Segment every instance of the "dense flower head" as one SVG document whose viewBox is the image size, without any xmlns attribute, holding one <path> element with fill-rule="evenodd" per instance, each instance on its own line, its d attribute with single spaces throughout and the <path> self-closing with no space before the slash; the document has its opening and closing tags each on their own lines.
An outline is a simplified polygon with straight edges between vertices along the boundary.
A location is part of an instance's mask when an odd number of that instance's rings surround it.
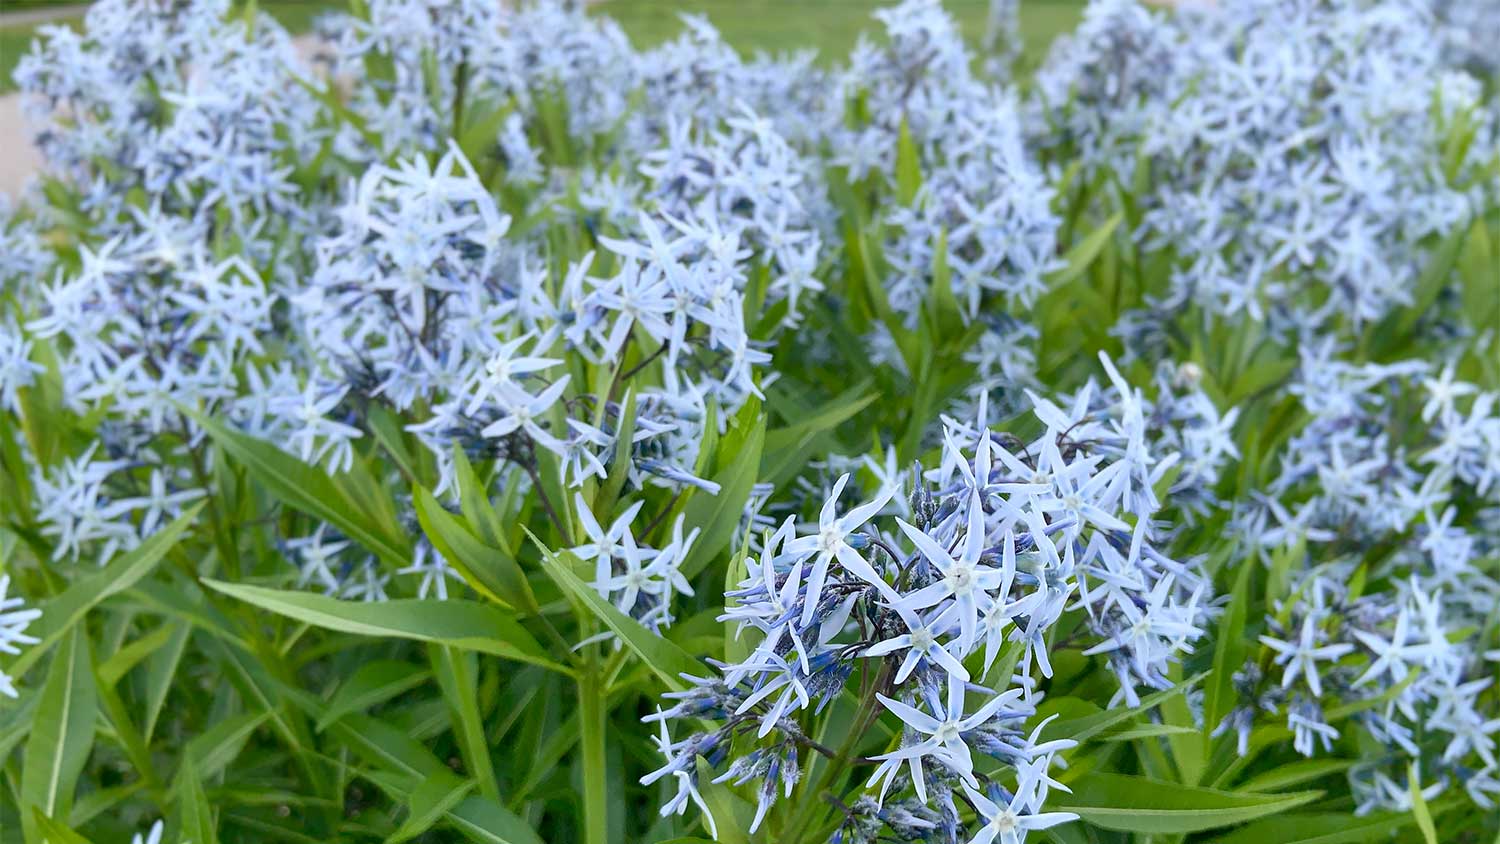
<svg viewBox="0 0 1500 844">
<path fill-rule="evenodd" d="M 1488 116 L 1471 117 L 1476 106 L 1436 40 L 1426 36 L 1430 11 L 1420 2 L 1375 3 L 1358 0 L 1266 0 L 1186 8 L 1177 13 L 1150 11 L 1132 0 L 1093 3 L 1079 32 L 1056 46 L 1037 86 L 1033 140 L 1081 155 L 1086 172 L 1107 171 L 1123 184 L 1140 184 L 1138 236 L 1153 249 L 1170 249 L 1176 258 L 1171 283 L 1151 306 L 1161 312 L 1195 306 L 1220 316 L 1243 311 L 1304 338 L 1344 317 L 1357 326 L 1411 302 L 1412 291 L 1436 235 L 1464 225 L 1472 214 L 1468 169 L 1489 151 L 1454 158 L 1446 141 L 1456 122 L 1442 102 L 1462 97 L 1464 121 L 1491 122 Z"/>
<path fill-rule="evenodd" d="M 1298 380 L 1290 388 L 1311 418 L 1292 438 L 1273 482 L 1235 515 L 1251 565 L 1287 566 L 1292 576 L 1259 637 L 1271 662 L 1251 663 L 1239 674 L 1241 702 L 1220 728 L 1239 732 L 1240 747 L 1246 747 L 1255 711 L 1284 712 L 1300 754 L 1326 753 L 1346 729 L 1357 729 L 1391 749 L 1392 758 L 1359 763 L 1349 773 L 1362 812 L 1407 808 L 1407 763 L 1414 762 L 1430 797 L 1461 785 L 1478 806 L 1492 807 L 1496 799 L 1494 735 L 1500 728 L 1482 700 L 1493 680 L 1492 653 L 1455 631 L 1483 622 L 1500 592 L 1500 584 L 1475 561 L 1496 548 L 1492 533 L 1458 513 L 1495 503 L 1500 433 L 1495 394 L 1455 379 L 1452 364 L 1437 370 L 1425 361 L 1356 365 L 1337 358 L 1332 343 L 1304 349 Z M 1327 713 L 1333 700 L 1377 703 L 1344 724 L 1330 723 Z"/>
<path fill-rule="evenodd" d="M 839 476 L 812 522 L 788 516 L 745 561 L 746 573 L 724 615 L 750 637 L 742 660 L 720 666 L 721 679 L 692 678 L 692 689 L 668 695 L 676 705 L 647 720 L 704 719 L 724 722 L 714 730 L 663 743 L 668 763 L 646 780 L 679 773 L 679 808 L 696 788 L 695 756 L 717 765 L 733 735 L 753 729 L 760 740 L 751 754 L 732 760 L 717 781 L 761 782 L 757 821 L 798 782 L 799 754 L 827 751 L 808 739 L 803 718 L 831 703 L 855 677 L 880 689 L 880 705 L 903 723 L 900 743 L 888 753 L 870 757 L 875 805 L 850 815 L 843 834 L 862 841 L 874 816 L 902 836 L 934 823 L 957 824 L 956 798 L 966 800 L 987 823 L 1040 829 L 1073 816 L 1042 811 L 1052 756 L 1074 744 L 1065 737 L 1044 742 L 1023 728 L 1041 698 L 1036 684 L 1052 675 L 1048 633 L 1066 614 L 1079 610 L 1093 643 L 1084 654 L 1105 654 L 1120 683 L 1118 695 L 1134 706 L 1139 688 L 1167 688 L 1166 671 L 1201 638 L 1211 611 L 1207 582 L 1193 565 L 1172 561 L 1153 548 L 1157 460 L 1147 451 L 1140 409 L 1125 392 L 1112 417 L 1091 417 L 1092 391 L 1086 387 L 1066 409 L 1039 397 L 1032 397 L 1044 433 L 1029 443 L 995 435 L 983 412 L 972 422 L 946 421 L 941 462 L 905 480 L 850 499 L 851 474 Z M 1021 789 L 1009 794 L 975 771 L 974 751 L 994 757 L 1019 772 Z M 899 796 L 912 790 L 918 801 L 902 813 L 877 814 L 893 791 Z M 905 517 L 888 515 L 905 492 Z"/>
<path fill-rule="evenodd" d="M 725 41 L 709 21 L 700 15 L 682 14 L 684 29 L 679 37 L 637 54 L 635 67 L 640 79 L 643 107 L 630 115 L 627 131 L 641 138 L 669 136 L 673 123 L 716 122 L 734 118 L 748 106 L 773 124 L 776 131 L 799 147 L 818 144 L 838 123 L 842 104 L 831 97 L 835 87 L 828 71 L 814 64 L 815 54 L 810 51 L 774 56 L 761 53 L 747 59 Z"/>
<path fill-rule="evenodd" d="M 205 224 L 223 207 L 241 233 L 252 233 L 266 213 L 297 216 L 309 210 L 298 201 L 294 166 L 316 155 L 315 99 L 294 82 L 295 52 L 286 33 L 269 17 L 229 17 L 227 0 L 194 0 L 178 3 L 137 3 L 109 0 L 91 5 L 81 34 L 62 26 L 45 27 L 39 50 L 23 58 L 16 74 L 39 147 L 56 174 L 88 186 L 90 204 L 110 213 L 122 208 L 125 188 L 137 187 L 161 197 L 171 215 L 186 214 Z"/>
</svg>

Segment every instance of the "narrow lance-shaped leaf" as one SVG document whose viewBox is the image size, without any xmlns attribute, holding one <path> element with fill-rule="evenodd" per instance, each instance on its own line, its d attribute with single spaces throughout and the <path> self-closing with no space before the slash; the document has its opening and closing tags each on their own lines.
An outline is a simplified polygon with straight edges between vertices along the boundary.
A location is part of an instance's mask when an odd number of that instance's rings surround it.
<svg viewBox="0 0 1500 844">
<path fill-rule="evenodd" d="M 180 838 L 193 844 L 217 844 L 217 830 L 213 818 L 213 810 L 208 800 L 203 782 L 191 754 L 187 754 L 175 781 L 174 792 L 177 796 L 177 825 Z"/>
<path fill-rule="evenodd" d="M 1203 679 L 1207 673 L 1200 673 L 1168 689 L 1143 696 L 1138 706 L 1111 709 L 1084 717 L 1056 722 L 1051 733 L 1081 741 L 1099 734 L 1118 724 L 1137 716 L 1157 706 L 1170 697 L 1184 693 Z"/>
<path fill-rule="evenodd" d="M 897 198 L 902 205 L 911 205 L 921 188 L 922 180 L 920 169 L 920 155 L 910 130 L 907 120 L 903 117 L 900 124 L 897 142 L 896 160 Z"/>
<path fill-rule="evenodd" d="M 347 491 L 341 483 L 318 467 L 307 464 L 270 443 L 229 428 L 199 413 L 186 411 L 218 445 L 284 504 L 319 519 L 329 522 L 352 539 L 391 564 L 404 565 L 410 561 L 411 553 L 409 542 L 403 535 L 368 512 L 369 501 L 361 502 Z"/>
<path fill-rule="evenodd" d="M 680 674 L 699 675 L 705 666 L 674 643 L 650 631 L 611 604 L 574 572 L 582 564 L 571 552 L 551 552 L 533 535 L 532 539 L 542 551 L 544 569 L 565 593 L 586 608 L 614 633 L 649 667 L 675 690 L 687 687 Z"/>
<path fill-rule="evenodd" d="M 1303 792 L 1288 794 L 1237 793 L 1183 785 L 1144 777 L 1107 773 L 1090 773 L 1070 784 L 1074 794 L 1060 794 L 1048 804 L 1048 811 L 1076 812 L 1086 822 L 1105 829 L 1128 832 L 1173 835 L 1225 827 L 1283 812 L 1318 799 L 1322 792 Z"/>
<path fill-rule="evenodd" d="M 1074 244 L 1063 257 L 1064 266 L 1048 277 L 1049 286 L 1055 289 L 1069 284 L 1080 277 L 1096 259 L 1122 220 L 1122 215 L 1116 214 L 1081 240 Z"/>
<path fill-rule="evenodd" d="M 396 660 L 378 660 L 361 664 L 341 686 L 329 702 L 326 710 L 317 722 L 316 727 L 321 732 L 345 715 L 365 711 L 419 686 L 430 678 L 430 673 L 418 665 Z"/>
<path fill-rule="evenodd" d="M 487 488 L 475 470 L 460 444 L 455 444 L 453 451 L 453 468 L 458 487 L 461 511 L 473 533 L 483 542 L 513 556 L 513 547 L 506 541 L 507 534 L 501 516 L 489 499 Z"/>
<path fill-rule="evenodd" d="M 307 592 L 278 590 L 206 579 L 206 585 L 222 593 L 270 611 L 323 628 L 365 636 L 402 638 L 448 645 L 538 665 L 571 675 L 571 670 L 560 664 L 518 623 L 496 607 L 459 599 L 439 600 L 404 599 L 370 603 L 346 601 Z"/>
<path fill-rule="evenodd" d="M 190 508 L 180 517 L 147 539 L 138 547 L 117 557 L 102 569 L 77 580 L 59 595 L 42 605 L 42 615 L 27 632 L 39 639 L 38 643 L 25 650 L 6 672 L 15 676 L 21 676 L 54 645 L 59 641 L 94 607 L 106 599 L 129 589 L 147 575 L 179 540 L 187 527 L 193 523 L 202 507 L 201 503 Z"/>
<path fill-rule="evenodd" d="M 1414 814 L 1407 813 L 1378 813 L 1360 818 L 1348 813 L 1293 813 L 1266 818 L 1237 829 L 1220 839 L 1215 844 L 1266 844 L 1271 841 L 1280 844 L 1363 844 L 1393 840 L 1393 834 L 1415 823 Z"/>
<path fill-rule="evenodd" d="M 1421 786 L 1419 770 L 1416 761 L 1408 763 L 1408 790 L 1412 806 L 1412 812 L 1421 833 L 1426 844 L 1439 844 L 1433 817 L 1428 805 Z"/>
<path fill-rule="evenodd" d="M 681 570 L 689 579 L 702 571 L 712 559 L 727 547 L 737 528 L 757 478 L 765 435 L 764 420 L 759 400 L 751 398 L 735 417 L 735 428 L 720 443 L 720 470 L 713 479 L 721 487 L 716 495 L 697 494 L 683 511 L 688 530 L 696 526 L 702 531 L 681 564 Z"/>
<path fill-rule="evenodd" d="M 386 844 L 401 844 L 428 831 L 465 798 L 474 788 L 474 781 L 449 775 L 422 778 L 411 791 L 407 800 L 408 816 L 396 832 L 386 839 Z"/>
<path fill-rule="evenodd" d="M 40 842 L 42 838 L 31 809 L 53 818 L 67 817 L 73 802 L 76 786 L 93 746 L 97 704 L 95 681 L 88 637 L 75 628 L 52 660 L 31 725 L 21 772 L 20 799 L 28 814 L 22 815 L 27 842 Z"/>
<path fill-rule="evenodd" d="M 1203 716 L 1205 733 L 1211 733 L 1231 710 L 1232 674 L 1239 669 L 1245 658 L 1246 648 L 1243 640 L 1251 582 L 1250 577 L 1252 566 L 1249 562 L 1241 562 L 1234 584 L 1229 607 L 1216 631 L 1213 671 L 1206 685 Z"/>
<path fill-rule="evenodd" d="M 218 776 L 236 759 L 252 735 L 271 716 L 266 711 L 240 713 L 219 721 L 189 741 L 183 752 L 183 768 L 191 767 L 195 776 L 206 779 Z M 174 784 L 174 789 L 181 787 L 183 779 L 179 773 L 178 782 Z"/>
<path fill-rule="evenodd" d="M 510 553 L 483 540 L 466 528 L 462 520 L 445 510 L 428 490 L 417 486 L 413 491 L 413 502 L 423 531 L 438 551 L 478 593 L 492 600 L 527 614 L 536 614 L 539 608 L 523 571 Z"/>
<path fill-rule="evenodd" d="M 61 823 L 49 817 L 38 809 L 34 809 L 31 816 L 34 825 L 38 830 L 43 839 L 50 844 L 93 844 L 90 840 Z"/>
<path fill-rule="evenodd" d="M 830 436 L 833 430 L 865 409 L 879 398 L 879 393 L 871 390 L 871 381 L 864 380 L 805 415 L 799 414 L 796 422 L 783 427 L 769 429 L 765 432 L 760 471 L 761 480 L 779 487 L 790 481 L 802 470 L 821 441 Z M 772 396 L 771 405 L 776 407 L 775 394 L 767 393 Z"/>
<path fill-rule="evenodd" d="M 411 787 L 420 779 L 442 779 L 453 776 L 452 772 L 418 742 L 401 730 L 377 719 L 359 715 L 349 715 L 340 719 L 331 727 L 336 736 L 354 749 L 357 755 L 412 780 Z M 445 820 L 471 840 L 485 844 L 542 844 L 542 839 L 520 818 L 499 803 L 478 795 L 470 795 L 448 810 Z M 295 701 L 316 715 L 319 705 L 310 695 L 297 694 Z M 373 780 L 383 788 L 392 783 L 388 776 Z M 400 797 L 406 796 L 411 789 L 402 786 Z"/>
<path fill-rule="evenodd" d="M 483 716 L 480 712 L 476 679 L 476 662 L 471 653 L 465 653 L 451 647 L 429 645 L 429 658 L 443 694 L 449 705 L 453 718 L 453 730 L 458 740 L 460 751 L 469 770 L 477 780 L 482 794 L 491 799 L 499 801 L 500 794 L 485 733 Z"/>
</svg>

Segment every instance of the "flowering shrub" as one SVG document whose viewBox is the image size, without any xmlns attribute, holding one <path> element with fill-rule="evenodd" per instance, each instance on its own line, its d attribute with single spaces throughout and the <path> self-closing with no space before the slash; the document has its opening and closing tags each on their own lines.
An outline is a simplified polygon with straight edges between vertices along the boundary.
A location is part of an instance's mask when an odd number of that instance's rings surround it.
<svg viewBox="0 0 1500 844">
<path fill-rule="evenodd" d="M 975 54 L 936 0 L 885 8 L 848 56 L 743 56 L 701 17 L 664 45 L 640 50 L 608 19 L 565 4 L 370 0 L 322 17 L 305 40 L 227 0 L 99 0 L 79 29 L 46 28 L 16 73 L 46 169 L 0 218 L 0 836 L 21 842 L 751 842 L 1490 842 L 1500 829 L 1500 178 L 1490 4 L 1452 0 L 1257 0 L 1169 10 L 1098 0 L 1035 72 L 1023 66 L 1016 4 L 995 4 L 988 49 Z"/>
</svg>

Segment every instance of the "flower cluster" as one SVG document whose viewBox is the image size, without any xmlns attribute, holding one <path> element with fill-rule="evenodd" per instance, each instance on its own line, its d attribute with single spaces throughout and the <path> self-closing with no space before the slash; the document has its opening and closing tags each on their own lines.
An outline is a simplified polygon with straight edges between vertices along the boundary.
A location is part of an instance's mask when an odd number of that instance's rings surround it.
<svg viewBox="0 0 1500 844">
<path fill-rule="evenodd" d="M 26 609 L 22 597 L 7 597 L 10 584 L 10 576 L 0 576 L 0 652 L 13 655 L 18 654 L 22 646 L 36 644 L 39 640 L 24 633 L 30 624 L 42 614 L 37 608 Z M 11 698 L 17 698 L 18 694 L 12 678 L 3 671 L 0 671 L 0 693 Z"/>
<path fill-rule="evenodd" d="M 1150 304 L 1155 312 L 1171 312 L 1194 306 L 1220 316 L 1241 311 L 1308 340 L 1327 323 L 1346 316 L 1357 325 L 1413 302 L 1412 293 L 1434 237 L 1464 225 L 1473 208 L 1469 191 L 1479 157 L 1447 142 L 1459 124 L 1488 125 L 1492 117 L 1476 113 L 1475 80 L 1446 70 L 1439 41 L 1427 36 L 1429 13 L 1419 1 L 1394 3 L 1261 0 L 1169 13 L 1148 11 L 1134 0 L 1092 3 L 1080 31 L 1056 46 L 1037 83 L 1035 140 L 1038 144 L 1083 156 L 1086 180 L 1103 171 L 1144 190 L 1131 198 L 1142 244 L 1174 256 L 1170 285 Z M 1472 191 L 1492 188 L 1481 180 Z"/>
<path fill-rule="evenodd" d="M 43 27 L 41 49 L 23 58 L 16 74 L 39 145 L 53 172 L 87 185 L 84 204 L 96 218 L 117 219 L 133 204 L 127 193 L 139 188 L 160 199 L 167 215 L 225 228 L 244 241 L 256 239 L 269 217 L 300 217 L 312 210 L 300 199 L 295 167 L 316 157 L 320 141 L 313 125 L 319 112 L 313 95 L 297 85 L 292 69 L 298 66 L 289 36 L 270 20 L 250 22 L 229 14 L 229 0 L 142 4 L 116 0 L 104 0 L 90 7 L 81 33 L 64 26 Z"/>
<path fill-rule="evenodd" d="M 1304 351 L 1299 381 L 1291 389 L 1312 418 L 1293 439 L 1269 490 L 1237 514 L 1236 525 L 1252 558 L 1288 567 L 1287 590 L 1265 622 L 1263 659 L 1251 660 L 1236 677 L 1241 702 L 1220 727 L 1237 731 L 1242 749 L 1251 739 L 1256 710 L 1284 712 L 1299 753 L 1327 752 L 1345 729 L 1329 720 L 1330 704 L 1369 703 L 1351 719 L 1353 726 L 1387 747 L 1394 758 L 1360 763 L 1350 773 L 1363 812 L 1407 807 L 1406 762 L 1416 762 L 1430 797 L 1458 784 L 1483 808 L 1494 807 L 1500 794 L 1495 746 L 1500 723 L 1491 712 L 1494 652 L 1458 631 L 1483 627 L 1500 593 L 1500 583 L 1476 562 L 1498 548 L 1491 527 L 1500 513 L 1500 417 L 1495 408 L 1500 396 L 1455 379 L 1452 364 L 1436 372 L 1424 362 L 1355 365 L 1336 359 L 1327 345 Z M 1422 421 L 1420 439 L 1406 433 L 1411 419 Z M 1459 514 L 1481 508 L 1471 525 Z"/>
<path fill-rule="evenodd" d="M 999 306 L 1031 305 L 1045 288 L 1044 275 L 1057 267 L 1055 247 L 1060 220 L 1052 210 L 1053 189 L 1024 149 L 1014 95 L 975 76 L 970 69 L 972 61 L 951 17 L 934 1 L 905 4 L 876 14 L 886 26 L 891 43 L 879 46 L 863 40 L 855 49 L 844 83 L 848 96 L 861 98 L 870 122 L 841 139 L 842 161 L 856 178 L 872 170 L 895 178 L 903 163 L 896 161 L 903 131 L 915 148 L 923 184 L 909 204 L 892 203 L 883 222 L 890 233 L 884 252 L 891 272 L 884 281 L 892 306 L 913 320 L 940 267 L 945 265 L 954 294 L 968 319 L 980 316 L 982 299 L 989 314 Z"/>
<path fill-rule="evenodd" d="M 903 725 L 890 750 L 857 760 L 874 767 L 868 784 L 880 787 L 873 800 L 855 799 L 838 839 L 875 840 L 881 823 L 902 838 L 942 829 L 946 841 L 962 826 L 957 800 L 973 808 L 991 840 L 998 832 L 1045 828 L 1074 816 L 1041 811 L 1048 789 L 1060 786 L 1046 773 L 1056 753 L 1074 745 L 1066 738 L 1046 741 L 1022 728 L 1041 697 L 1037 683 L 1052 676 L 1049 642 L 1065 612 L 1079 610 L 1090 644 L 1083 653 L 1106 655 L 1125 701 L 1138 704 L 1137 688 L 1168 688 L 1167 671 L 1202 636 L 1210 611 L 1206 581 L 1194 566 L 1170 560 L 1155 549 L 1153 483 L 1172 459 L 1156 459 L 1144 440 L 1144 416 L 1135 392 L 1122 388 L 1110 414 L 1091 415 L 1093 389 L 1085 388 L 1067 409 L 1033 395 L 1043 434 L 1028 443 L 991 432 L 982 406 L 974 422 L 947 421 L 940 464 L 912 477 L 905 517 L 891 516 L 895 531 L 881 525 L 898 491 L 888 484 L 870 500 L 848 508 L 849 473 L 834 482 L 815 521 L 803 527 L 791 516 L 766 538 L 723 616 L 755 639 L 753 649 L 714 679 L 691 678 L 692 689 L 667 695 L 677 703 L 647 720 L 720 720 L 716 729 L 661 743 L 668 762 L 643 782 L 675 774 L 680 792 L 664 811 L 680 810 L 697 795 L 697 757 L 729 765 L 714 781 L 760 782 L 756 827 L 782 793 L 789 794 L 800 779 L 800 756 L 813 750 L 846 762 L 854 746 L 836 754 L 811 739 L 805 722 L 855 682 L 877 690 L 878 706 L 859 713 L 851 736 L 855 745 L 884 710 Z M 976 770 L 973 751 L 990 755 L 1016 772 L 1015 790 Z M 754 731 L 755 749 L 728 761 L 734 737 Z M 976 692 L 984 697 L 972 713 L 966 703 Z"/>
</svg>

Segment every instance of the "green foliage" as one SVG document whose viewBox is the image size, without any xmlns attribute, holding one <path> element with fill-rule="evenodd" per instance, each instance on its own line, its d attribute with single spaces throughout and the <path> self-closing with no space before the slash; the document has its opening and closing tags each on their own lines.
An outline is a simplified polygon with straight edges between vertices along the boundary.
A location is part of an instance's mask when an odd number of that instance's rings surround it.
<svg viewBox="0 0 1500 844">
<path fill-rule="evenodd" d="M 117 841 L 165 817 L 169 838 L 201 844 L 256 842 L 692 843 L 709 840 L 697 817 L 657 816 L 664 785 L 640 786 L 639 777 L 656 766 L 646 716 L 714 659 L 737 660 L 748 649 L 718 617 L 746 562 L 744 512 L 758 484 L 784 490 L 826 455 L 895 452 L 901 466 L 937 453 L 926 433 L 975 374 L 965 356 L 977 334 L 962 316 L 944 263 L 912 329 L 886 298 L 879 207 L 923 201 L 920 151 L 902 122 L 892 192 L 837 179 L 831 188 L 843 214 L 842 274 L 828 282 L 841 308 L 811 315 L 833 348 L 832 362 L 793 369 L 731 415 L 716 407 L 696 472 L 720 490 L 644 491 L 670 515 L 653 529 L 667 533 L 677 517 L 699 534 L 681 569 L 696 591 L 678 626 L 660 635 L 619 610 L 588 584 L 589 565 L 567 550 L 581 523 L 555 465 L 540 457 L 533 501 L 489 494 L 493 463 L 456 452 L 456 512 L 435 495 L 436 472 L 394 412 L 373 412 L 349 473 L 333 474 L 230 427 L 205 409 L 188 411 L 207 436 L 198 454 L 213 472 L 212 494 L 135 548 L 94 566 L 59 562 L 26 503 L 28 475 L 18 453 L 0 454 L 0 568 L 46 598 L 30 633 L 40 640 L 2 667 L 22 681 L 19 700 L 0 699 L 0 844 Z M 1227 568 L 1221 523 L 1187 530 L 1185 551 L 1206 556 L 1225 603 L 1210 646 L 1199 650 L 1167 689 L 1144 696 L 1138 705 L 1099 707 L 1113 689 L 1105 659 L 1058 642 L 1041 712 L 1058 715 L 1046 735 L 1078 740 L 1049 810 L 1078 812 L 1083 822 L 1052 830 L 1055 841 L 1092 844 L 1313 843 L 1403 840 L 1443 843 L 1489 822 L 1448 800 L 1425 801 L 1413 769 L 1410 814 L 1352 817 L 1342 783 L 1350 758 L 1301 761 L 1288 751 L 1286 730 L 1259 729 L 1244 754 L 1212 731 L 1233 705 L 1232 673 L 1254 655 L 1262 611 L 1293 591 L 1288 572 L 1308 551 L 1294 544 L 1264 567 Z M 1119 349 L 1108 328 L 1165 287 L 1165 271 L 1131 245 L 1131 208 L 1100 211 L 1103 186 L 1077 185 L 1057 201 L 1070 225 L 1058 245 L 1063 260 L 1038 306 L 1041 372 L 1052 385 L 1082 384 L 1097 351 Z M 1199 367 L 1214 398 L 1242 407 L 1240 472 L 1220 492 L 1229 500 L 1263 486 L 1299 410 L 1275 399 L 1296 362 L 1248 319 L 1171 337 L 1172 350 Z M 297 582 L 275 537 L 326 521 L 394 570 L 410 562 L 418 530 L 463 578 L 462 596 L 361 603 L 315 594 Z M 1475 314 L 1500 311 L 1500 223 L 1483 217 L 1443 237 L 1409 307 L 1367 332 L 1368 359 L 1395 360 L 1421 350 L 1423 311 L 1448 296 Z M 890 750 L 898 733 L 857 679 L 823 714 L 813 739 L 862 755 Z M 50 463 L 63 440 L 90 436 L 90 422 L 63 411 L 55 376 L 23 396 L 18 421 L 39 460 Z M 836 815 L 823 792 L 853 780 L 850 772 L 819 758 L 776 826 L 793 840 L 824 841 Z M 752 794 L 705 781 L 704 794 L 726 843 L 778 840 L 748 833 Z M 619 508 L 630 460 L 625 453 L 581 492 L 583 504 L 603 522 Z M 471 104 L 458 141 L 475 159 L 509 113 L 509 103 Z M 588 152 L 570 147 L 565 99 L 542 103 L 547 152 L 563 165 Z M 870 366 L 861 338 L 880 325 L 890 333 L 904 368 Z M 637 337 L 613 360 L 579 373 L 607 386 L 621 368 L 651 362 Z M 1500 362 L 1474 354 L 1460 363 L 1479 384 L 1500 385 Z M 573 261 L 597 246 L 594 233 L 578 233 L 548 260 Z M 628 4 L 621 16 L 649 29 L 662 9 Z M 635 395 L 618 397 L 622 439 L 633 434 Z M 852 12 L 830 8 L 810 11 L 830 31 Z M 1022 654 L 1010 647 L 991 676 L 1004 681 Z M 396 502 L 409 496 L 418 524 L 402 523 Z M 719 23 L 739 4 L 702 4 Z M 1042 4 L 1060 19 L 1077 14 L 1072 4 Z M 1329 711 L 1330 722 L 1356 715 L 1352 707 Z"/>
</svg>

